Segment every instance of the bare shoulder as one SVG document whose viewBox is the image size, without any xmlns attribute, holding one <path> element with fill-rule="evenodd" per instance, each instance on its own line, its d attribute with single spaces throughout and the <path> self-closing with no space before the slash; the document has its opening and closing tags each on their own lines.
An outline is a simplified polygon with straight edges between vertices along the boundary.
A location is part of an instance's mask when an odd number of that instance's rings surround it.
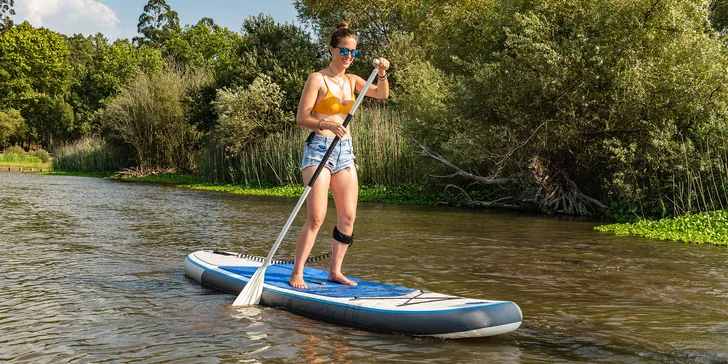
<svg viewBox="0 0 728 364">
<path fill-rule="evenodd" d="M 324 75 L 321 71 L 317 71 L 310 74 L 308 78 L 308 83 L 317 84 L 323 84 Z"/>
<path fill-rule="evenodd" d="M 359 76 L 355 74 L 346 74 L 346 77 L 350 80 L 356 82 L 362 81 L 363 79 Z"/>
</svg>

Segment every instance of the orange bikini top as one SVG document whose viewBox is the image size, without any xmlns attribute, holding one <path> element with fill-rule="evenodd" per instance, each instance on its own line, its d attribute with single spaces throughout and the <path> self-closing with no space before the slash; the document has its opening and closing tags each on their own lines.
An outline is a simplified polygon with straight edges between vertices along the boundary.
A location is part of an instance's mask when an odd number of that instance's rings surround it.
<svg viewBox="0 0 728 364">
<path fill-rule="evenodd" d="M 354 100 L 355 98 L 353 90 L 354 90 L 353 86 L 351 83 L 351 79 L 349 79 L 350 86 L 352 90 L 352 99 L 345 105 L 340 102 L 333 94 L 330 89 L 325 76 L 324 81 L 327 87 L 327 91 L 323 99 L 322 99 L 317 103 L 313 106 L 312 111 L 316 113 L 329 114 L 348 114 L 354 104 Z"/>
</svg>

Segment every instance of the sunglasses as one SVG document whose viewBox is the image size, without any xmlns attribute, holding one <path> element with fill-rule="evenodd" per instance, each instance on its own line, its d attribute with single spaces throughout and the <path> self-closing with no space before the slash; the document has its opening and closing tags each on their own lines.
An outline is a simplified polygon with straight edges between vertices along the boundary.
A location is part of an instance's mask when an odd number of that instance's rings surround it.
<svg viewBox="0 0 728 364">
<path fill-rule="evenodd" d="M 355 58 L 358 56 L 359 52 L 359 50 L 357 49 L 350 49 L 343 47 L 337 47 L 335 48 L 339 48 L 341 57 L 342 56 L 345 56 L 351 54 L 351 57 Z"/>
</svg>

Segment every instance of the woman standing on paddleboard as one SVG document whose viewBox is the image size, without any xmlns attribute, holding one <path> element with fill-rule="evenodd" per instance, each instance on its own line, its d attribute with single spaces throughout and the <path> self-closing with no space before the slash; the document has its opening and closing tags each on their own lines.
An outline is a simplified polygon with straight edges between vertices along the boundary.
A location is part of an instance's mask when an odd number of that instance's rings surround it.
<svg viewBox="0 0 728 364">
<path fill-rule="evenodd" d="M 303 275 L 305 260 L 309 255 L 326 214 L 328 199 L 328 190 L 330 185 L 337 212 L 337 223 L 333 230 L 331 265 L 329 271 L 328 280 L 347 285 L 357 285 L 342 274 L 341 266 L 348 247 L 353 243 L 353 225 L 355 220 L 358 197 L 358 180 L 349 127 L 344 128 L 342 124 L 354 103 L 354 93 L 361 91 L 367 81 L 356 75 L 346 74 L 346 70 L 354 61 L 359 54 L 357 48 L 358 38 L 345 22 L 340 22 L 330 38 L 329 49 L 332 59 L 328 67 L 310 75 L 304 87 L 300 100 L 296 117 L 297 124 L 313 130 L 306 142 L 301 168 L 304 184 L 308 183 L 336 135 L 341 139 L 329 158 L 306 199 L 307 211 L 307 218 L 297 240 L 294 269 L 289 280 L 290 285 L 297 288 L 307 288 Z M 378 68 L 377 85 L 371 85 L 365 96 L 381 99 L 388 99 L 389 89 L 386 72 L 390 64 L 385 58 L 379 58 L 379 64 L 373 64 Z"/>
</svg>

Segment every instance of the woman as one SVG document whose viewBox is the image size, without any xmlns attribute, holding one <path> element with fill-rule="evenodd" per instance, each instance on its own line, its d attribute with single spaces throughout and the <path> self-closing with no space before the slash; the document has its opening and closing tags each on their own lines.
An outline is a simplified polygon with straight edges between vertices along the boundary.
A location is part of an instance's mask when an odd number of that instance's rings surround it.
<svg viewBox="0 0 728 364">
<path fill-rule="evenodd" d="M 344 128 L 342 124 L 355 101 L 354 93 L 362 90 L 366 81 L 359 76 L 346 74 L 346 70 L 354 61 L 359 52 L 357 48 L 358 38 L 345 22 L 340 22 L 330 38 L 329 49 L 332 59 L 328 67 L 310 75 L 304 87 L 300 100 L 296 117 L 297 124 L 313 130 L 306 143 L 301 169 L 305 185 L 310 180 L 335 136 L 341 138 L 307 197 L 307 218 L 297 240 L 294 269 L 289 280 L 290 285 L 296 288 L 308 288 L 303 279 L 304 264 L 311 250 L 318 232 L 324 220 L 327 208 L 328 190 L 330 185 L 337 212 L 337 223 L 334 229 L 332 244 L 332 254 L 328 280 L 347 285 L 357 285 L 342 274 L 341 266 L 348 247 L 353 241 L 353 226 L 356 215 L 358 196 L 358 181 L 349 128 Z M 388 98 L 389 89 L 386 72 L 390 64 L 385 58 L 379 58 L 377 84 L 369 87 L 366 96 L 382 99 Z"/>
</svg>

